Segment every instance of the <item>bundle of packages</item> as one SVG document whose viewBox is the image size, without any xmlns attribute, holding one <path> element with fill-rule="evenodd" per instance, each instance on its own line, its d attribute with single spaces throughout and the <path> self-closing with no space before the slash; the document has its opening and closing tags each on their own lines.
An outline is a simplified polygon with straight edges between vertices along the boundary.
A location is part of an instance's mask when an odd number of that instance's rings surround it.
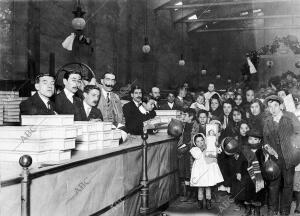
<svg viewBox="0 0 300 216">
<path fill-rule="evenodd" d="M 4 122 L 20 122 L 19 115 L 20 115 L 20 111 L 19 106 L 21 102 L 27 99 L 26 97 L 14 97 L 3 99 L 4 111 Z"/>
<path fill-rule="evenodd" d="M 181 112 L 178 110 L 155 110 L 156 114 L 156 118 L 159 118 L 161 122 L 162 123 L 170 124 L 168 123 L 170 123 L 172 119 L 179 119 L 181 116 Z M 159 130 L 162 132 L 167 132 L 167 128 L 163 129 Z"/>
<path fill-rule="evenodd" d="M 19 97 L 19 92 L 17 91 L 0 91 L 0 101 L 4 99 L 17 98 Z"/>
<path fill-rule="evenodd" d="M 4 117 L 4 109 L 3 111 L 4 107 L 2 103 L 0 103 L 0 125 L 4 124 L 3 123 Z"/>
<path fill-rule="evenodd" d="M 25 154 L 30 155 L 34 162 L 57 162 L 63 160 L 71 159 L 71 150 L 75 148 L 75 140 L 78 134 L 77 127 L 73 125 L 73 116 L 71 115 L 62 115 L 54 116 L 42 115 L 44 116 L 37 115 L 35 116 L 22 116 L 22 126 L 6 126 L 0 127 L 0 161 L 18 161 L 21 156 Z M 72 121 L 56 121 L 56 124 L 54 125 L 53 119 L 71 119 Z"/>
<path fill-rule="evenodd" d="M 162 123 L 170 123 L 171 119 L 173 118 L 177 119 L 180 118 L 181 114 L 182 113 L 178 110 L 155 110 L 156 114 L 156 116 L 160 118 Z"/>
<path fill-rule="evenodd" d="M 112 125 L 113 126 L 111 122 L 96 122 L 88 121 L 90 122 L 84 121 L 75 121 L 75 125 L 79 128 L 78 129 L 82 131 L 82 134 L 76 138 L 76 150 L 82 150 L 86 151 L 90 150 L 107 148 L 111 148 L 119 146 L 119 141 L 121 137 L 121 131 L 117 129 L 112 129 Z"/>
</svg>

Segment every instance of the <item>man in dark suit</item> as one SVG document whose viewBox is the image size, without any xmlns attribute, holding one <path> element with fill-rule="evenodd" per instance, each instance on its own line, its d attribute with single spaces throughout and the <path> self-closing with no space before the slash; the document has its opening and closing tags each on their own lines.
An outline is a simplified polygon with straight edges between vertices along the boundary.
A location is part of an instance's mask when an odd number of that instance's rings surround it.
<svg viewBox="0 0 300 216">
<path fill-rule="evenodd" d="M 189 104 L 188 103 L 184 98 L 186 97 L 187 93 L 187 91 L 185 87 L 180 87 L 178 91 L 178 95 L 175 99 L 175 101 L 174 101 L 177 107 L 179 107 L 179 110 L 183 111 L 184 110 L 188 108 L 189 108 Z"/>
<path fill-rule="evenodd" d="M 59 114 L 73 114 L 74 116 L 74 120 L 77 121 L 79 117 L 75 114 L 79 113 L 76 110 L 80 107 L 82 102 L 80 98 L 78 98 L 75 94 L 78 90 L 78 89 L 81 84 L 81 76 L 80 72 L 74 71 L 66 71 L 64 75 L 63 82 L 65 87 L 55 98 L 55 111 Z"/>
<path fill-rule="evenodd" d="M 103 121 L 103 117 L 101 111 L 98 109 L 96 107 L 100 97 L 100 90 L 97 86 L 93 85 L 86 85 L 84 88 L 83 93 L 84 99 L 81 103 L 81 105 L 79 108 L 78 113 L 75 114 L 78 115 L 78 120 L 81 121 Z"/>
<path fill-rule="evenodd" d="M 151 95 L 154 101 L 155 101 L 155 105 L 154 110 L 160 109 L 160 89 L 158 87 L 154 86 L 154 88 L 153 86 L 150 93 L 150 97 Z"/>
<path fill-rule="evenodd" d="M 35 94 L 24 101 L 20 104 L 20 114 L 23 115 L 53 115 L 55 114 L 54 110 L 55 104 L 49 99 L 53 96 L 54 92 L 54 77 L 48 74 L 41 74 L 36 77 L 35 82 L 35 87 L 37 91 Z"/>
<path fill-rule="evenodd" d="M 167 101 L 166 101 L 160 105 L 159 109 L 162 110 L 180 110 L 180 107 L 177 106 L 174 101 L 175 101 L 175 97 L 173 93 L 169 93 L 167 99 Z"/>
<path fill-rule="evenodd" d="M 155 112 L 145 112 L 144 114 L 140 111 L 139 107 L 142 106 L 142 90 L 139 86 L 135 86 L 131 89 L 130 94 L 131 92 L 132 101 L 131 101 L 123 106 L 123 111 L 125 118 L 125 120 L 126 132 L 135 135 L 139 135 L 143 133 L 143 122 L 155 117 Z M 152 110 L 154 106 L 154 104 L 153 103 L 153 105 Z M 154 100 L 152 100 L 153 102 L 154 103 Z M 154 113 L 153 115 L 151 114 Z"/>
</svg>

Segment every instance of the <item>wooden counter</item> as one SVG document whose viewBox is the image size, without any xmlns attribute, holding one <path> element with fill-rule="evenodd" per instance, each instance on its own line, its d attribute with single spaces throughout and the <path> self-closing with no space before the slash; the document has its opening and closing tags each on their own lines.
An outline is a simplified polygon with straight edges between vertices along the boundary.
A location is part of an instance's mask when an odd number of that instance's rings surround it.
<svg viewBox="0 0 300 216">
<path fill-rule="evenodd" d="M 140 206 L 139 193 L 142 164 L 142 139 L 138 136 L 131 136 L 125 143 L 116 148 L 97 150 L 87 152 L 83 151 L 74 151 L 71 160 L 63 161 L 56 165 L 41 167 L 42 164 L 33 164 L 30 168 L 30 177 L 31 181 L 30 190 L 30 215 L 34 216 L 61 215 L 63 216 L 90 215 L 97 213 L 105 215 L 137 215 Z M 175 197 L 176 192 L 175 188 L 177 164 L 175 140 L 164 133 L 159 133 L 148 137 L 148 147 L 147 161 L 148 167 L 148 175 L 150 182 L 150 207 L 155 208 L 167 202 L 171 199 Z M 10 163 L 6 162 L 0 164 L 1 177 L 0 208 L 0 215 L 18 216 L 21 215 L 20 204 L 21 197 L 20 181 L 23 179 L 19 176 L 22 170 L 18 163 Z M 132 195 L 126 198 L 127 193 Z"/>
</svg>

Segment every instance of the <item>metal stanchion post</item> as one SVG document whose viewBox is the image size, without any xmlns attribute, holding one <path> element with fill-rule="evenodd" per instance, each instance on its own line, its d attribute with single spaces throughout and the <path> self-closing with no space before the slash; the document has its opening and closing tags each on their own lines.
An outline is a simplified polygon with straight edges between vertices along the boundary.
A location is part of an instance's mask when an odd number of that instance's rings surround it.
<svg viewBox="0 0 300 216">
<path fill-rule="evenodd" d="M 142 176 L 141 183 L 139 184 L 143 185 L 143 189 L 142 187 L 140 195 L 141 197 L 141 201 L 140 214 L 144 216 L 148 215 L 149 211 L 149 188 L 148 184 L 147 167 L 147 143 L 146 141 L 148 137 L 147 131 L 142 134 L 143 144 L 143 149 L 142 168 Z"/>
<path fill-rule="evenodd" d="M 30 181 L 29 176 L 29 171 L 28 169 L 29 167 L 32 163 L 32 158 L 28 155 L 23 155 L 19 160 L 19 164 L 21 165 L 23 169 L 22 176 L 23 178 L 21 182 L 21 216 L 30 216 L 30 204 L 29 199 L 30 201 L 29 190 Z"/>
</svg>

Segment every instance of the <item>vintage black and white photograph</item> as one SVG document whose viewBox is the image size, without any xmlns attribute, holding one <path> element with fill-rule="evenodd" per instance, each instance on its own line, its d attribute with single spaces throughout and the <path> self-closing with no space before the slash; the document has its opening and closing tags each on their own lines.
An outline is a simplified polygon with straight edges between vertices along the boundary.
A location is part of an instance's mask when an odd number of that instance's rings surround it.
<svg viewBox="0 0 300 216">
<path fill-rule="evenodd" d="M 300 0 L 0 0 L 0 216 L 300 216 Z"/>
</svg>

